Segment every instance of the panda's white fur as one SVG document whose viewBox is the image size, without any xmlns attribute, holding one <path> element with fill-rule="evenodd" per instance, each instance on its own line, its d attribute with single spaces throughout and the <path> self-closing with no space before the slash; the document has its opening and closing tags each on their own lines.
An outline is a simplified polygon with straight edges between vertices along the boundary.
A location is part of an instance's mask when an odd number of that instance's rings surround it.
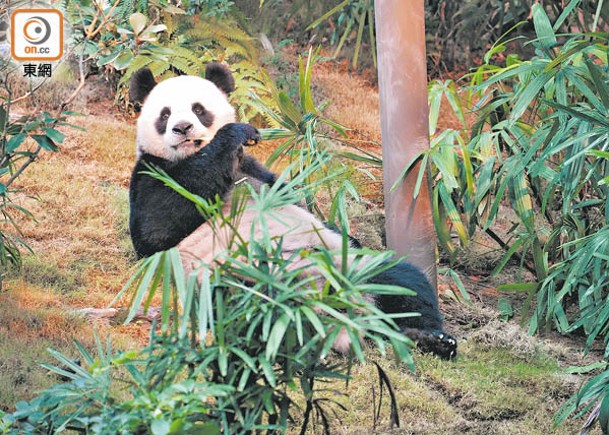
<svg viewBox="0 0 609 435">
<path fill-rule="evenodd" d="M 171 161 L 177 161 L 183 159 L 196 152 L 212 140 L 220 128 L 227 124 L 235 122 L 235 110 L 229 102 L 226 94 L 210 81 L 197 76 L 179 76 L 161 82 L 154 87 L 148 96 L 139 116 L 137 128 L 136 153 L 138 158 L 143 152 Z M 192 109 L 192 105 L 201 101 L 205 101 L 205 110 L 213 114 L 215 118 L 211 126 L 207 127 L 201 123 Z M 167 120 L 167 127 L 164 134 L 159 135 L 153 127 L 164 107 L 170 107 L 170 113 Z M 193 127 L 186 135 L 178 134 L 172 129 L 177 123 L 189 122 Z"/>
</svg>

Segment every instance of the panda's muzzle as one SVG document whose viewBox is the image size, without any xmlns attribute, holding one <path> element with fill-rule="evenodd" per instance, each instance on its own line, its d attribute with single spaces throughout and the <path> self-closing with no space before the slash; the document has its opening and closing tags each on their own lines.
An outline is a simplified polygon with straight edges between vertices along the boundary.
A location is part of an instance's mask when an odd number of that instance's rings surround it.
<svg viewBox="0 0 609 435">
<path fill-rule="evenodd" d="M 194 125 L 187 121 L 182 121 L 172 126 L 172 133 L 177 136 L 181 136 L 185 138 L 177 144 L 172 146 L 173 149 L 177 149 L 184 146 L 189 147 L 191 146 L 198 147 L 204 142 L 204 139 L 198 138 L 190 138 L 188 137 L 192 132 Z"/>
<path fill-rule="evenodd" d="M 172 127 L 172 131 L 174 134 L 186 136 L 192 129 L 193 128 L 193 124 L 189 122 L 180 122 L 176 124 Z"/>
<path fill-rule="evenodd" d="M 179 148 L 186 146 L 191 146 L 198 147 L 202 145 L 204 141 L 204 139 L 185 139 L 179 143 L 171 146 L 175 151 Z"/>
</svg>

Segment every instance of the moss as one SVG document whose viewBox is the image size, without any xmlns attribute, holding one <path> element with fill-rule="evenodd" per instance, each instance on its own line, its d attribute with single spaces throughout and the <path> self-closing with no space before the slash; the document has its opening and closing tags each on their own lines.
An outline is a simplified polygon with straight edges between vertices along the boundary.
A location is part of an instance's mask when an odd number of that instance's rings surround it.
<svg viewBox="0 0 609 435">
<path fill-rule="evenodd" d="M 15 269 L 11 269 L 8 275 L 7 279 L 14 279 L 19 275 L 27 283 L 31 285 L 51 290 L 57 293 L 67 295 L 78 291 L 82 288 L 84 280 L 83 271 L 78 265 L 73 265 L 69 267 L 62 267 L 51 259 L 34 254 L 24 256 L 22 265 L 20 270 Z"/>
</svg>

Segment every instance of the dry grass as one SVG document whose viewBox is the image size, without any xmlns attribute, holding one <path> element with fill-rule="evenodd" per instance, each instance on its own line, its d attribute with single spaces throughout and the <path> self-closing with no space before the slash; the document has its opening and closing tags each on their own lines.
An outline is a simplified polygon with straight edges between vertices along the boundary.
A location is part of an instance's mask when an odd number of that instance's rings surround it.
<svg viewBox="0 0 609 435">
<path fill-rule="evenodd" d="M 40 261 L 47 265 L 47 269 L 76 272 L 78 281 L 86 284 L 86 291 L 69 292 L 64 288 L 58 288 L 59 292 L 66 293 L 72 305 L 103 306 L 109 302 L 128 276 L 133 257 L 127 244 L 126 224 L 128 211 L 127 187 L 134 156 L 134 126 L 106 117 L 102 118 L 80 117 L 72 121 L 86 128 L 86 132 L 74 130 L 63 131 L 69 137 L 59 153 L 47 153 L 20 178 L 18 187 L 22 189 L 23 195 L 18 201 L 36 217 L 36 221 L 25 222 L 22 226 L 25 235 Z M 26 258 L 25 267 L 35 273 L 42 273 L 44 268 L 36 264 L 36 260 Z M 44 282 L 44 275 L 36 281 Z"/>
<path fill-rule="evenodd" d="M 146 329 L 138 325 L 108 328 L 105 324 L 92 325 L 72 312 L 79 307 L 106 307 L 131 274 L 135 262 L 127 231 L 128 211 L 128 183 L 134 160 L 135 124 L 105 114 L 101 116 L 77 116 L 70 119 L 71 123 L 84 127 L 86 131 L 63 128 L 66 140 L 58 153 L 44 153 L 15 183 L 21 192 L 15 201 L 34 214 L 35 219 L 21 222 L 22 232 L 35 254 L 25 254 L 21 271 L 11 271 L 4 284 L 8 290 L 0 295 L 0 339 L 6 352 L 0 352 L 0 365 L 9 364 L 10 374 L 0 375 L 0 408 L 8 410 L 18 400 L 27 400 L 38 390 L 57 382 L 36 365 L 36 361 L 52 361 L 46 351 L 49 346 L 71 356 L 75 350 L 71 340 L 76 339 L 88 346 L 93 344 L 93 329 L 103 336 L 110 332 L 117 347 L 126 348 L 145 343 Z M 21 345 L 29 350 L 21 356 L 14 350 Z M 85 112 L 104 111 L 98 105 Z M 26 106 L 16 109 L 25 112 L 30 109 Z"/>
<path fill-rule="evenodd" d="M 320 63 L 315 70 L 314 80 L 320 86 L 322 93 L 333 102 L 325 112 L 328 117 L 353 129 L 362 134 L 370 140 L 380 144 L 381 140 L 380 129 L 380 117 L 379 94 L 377 89 L 371 83 L 356 75 L 349 76 L 348 67 L 343 64 L 332 63 Z M 380 154 L 380 147 L 377 152 Z"/>
</svg>

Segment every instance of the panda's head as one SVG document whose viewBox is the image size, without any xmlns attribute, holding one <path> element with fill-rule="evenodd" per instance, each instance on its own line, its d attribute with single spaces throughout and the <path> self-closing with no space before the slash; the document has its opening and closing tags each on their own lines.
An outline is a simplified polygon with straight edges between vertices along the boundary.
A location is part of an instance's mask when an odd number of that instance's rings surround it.
<svg viewBox="0 0 609 435">
<path fill-rule="evenodd" d="M 141 111 L 137 125 L 137 157 L 145 153 L 171 161 L 178 161 L 191 155 L 209 143 L 221 127 L 235 121 L 235 109 L 229 104 L 228 96 L 234 89 L 234 79 L 227 67 L 218 63 L 207 64 L 205 79 L 197 76 L 179 76 L 167 79 L 157 84 L 151 71 L 146 68 L 136 72 L 130 82 L 130 100 L 141 105 Z"/>
</svg>

